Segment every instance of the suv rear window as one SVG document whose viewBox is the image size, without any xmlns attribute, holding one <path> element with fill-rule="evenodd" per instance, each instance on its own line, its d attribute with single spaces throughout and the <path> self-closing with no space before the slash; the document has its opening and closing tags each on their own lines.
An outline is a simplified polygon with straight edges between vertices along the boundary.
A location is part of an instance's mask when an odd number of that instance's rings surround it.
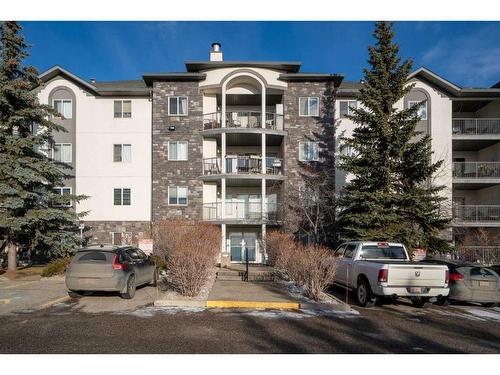
<svg viewBox="0 0 500 375">
<path fill-rule="evenodd" d="M 106 254 L 104 252 L 96 251 L 92 251 L 90 252 L 86 252 L 81 255 L 77 260 L 77 262 L 106 262 L 107 260 Z"/>
<path fill-rule="evenodd" d="M 402 259 L 406 260 L 407 258 L 404 248 L 401 246 L 393 246 L 379 247 L 375 245 L 364 245 L 360 252 L 360 259 Z"/>
</svg>

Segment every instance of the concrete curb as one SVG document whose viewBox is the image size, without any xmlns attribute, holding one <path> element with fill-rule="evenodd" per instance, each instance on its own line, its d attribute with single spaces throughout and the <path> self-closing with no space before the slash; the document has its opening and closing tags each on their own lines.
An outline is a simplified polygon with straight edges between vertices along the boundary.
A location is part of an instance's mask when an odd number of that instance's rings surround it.
<svg viewBox="0 0 500 375">
<path fill-rule="evenodd" d="M 58 298 L 45 303 L 40 306 L 41 309 L 45 309 L 59 303 L 67 302 L 67 301 L 71 300 L 71 298 L 68 294 L 67 296 L 60 297 Z"/>
<path fill-rule="evenodd" d="M 202 301 L 192 300 L 157 300 L 154 302 L 154 306 L 159 307 L 201 307 L 205 308 L 206 306 L 206 302 L 208 301 L 200 300 Z"/>
</svg>

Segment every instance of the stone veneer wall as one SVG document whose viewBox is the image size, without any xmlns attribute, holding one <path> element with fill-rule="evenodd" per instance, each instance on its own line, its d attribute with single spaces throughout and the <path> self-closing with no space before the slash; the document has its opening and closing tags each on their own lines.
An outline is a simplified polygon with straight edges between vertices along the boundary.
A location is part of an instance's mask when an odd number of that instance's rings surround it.
<svg viewBox="0 0 500 375">
<path fill-rule="evenodd" d="M 153 221 L 176 218 L 180 219 L 195 220 L 200 219 L 202 214 L 203 188 L 202 181 L 198 178 L 202 173 L 203 144 L 201 135 L 202 123 L 202 96 L 199 91 L 198 82 L 177 82 L 155 81 L 153 85 L 152 144 L 152 159 L 153 163 L 152 178 L 152 215 Z M 188 96 L 188 116 L 168 116 L 168 96 Z M 168 141 L 188 141 L 188 161 L 168 161 Z M 168 206 L 168 186 L 188 186 L 188 206 Z M 168 126 L 175 126 L 175 130 L 170 131 Z"/>
<path fill-rule="evenodd" d="M 332 189 L 335 190 L 335 137 L 334 108 L 335 100 L 333 84 L 323 81 L 302 81 L 298 82 L 288 82 L 288 87 L 283 96 L 285 129 L 287 133 L 285 140 L 285 171 L 287 178 L 283 187 L 283 192 L 285 199 L 295 196 L 298 187 L 305 182 L 300 173 L 304 170 L 299 161 L 299 142 L 319 142 L 320 150 L 320 162 L 307 162 L 317 170 L 326 170 L 332 180 Z M 319 97 L 319 117 L 299 117 L 299 97 L 309 97 L 314 96 Z M 286 229 L 295 231 L 297 223 L 290 219 Z M 297 216 L 287 211 L 285 201 L 285 217 L 291 218 Z M 288 194 L 289 188 L 293 195 Z"/>
<path fill-rule="evenodd" d="M 133 244 L 137 245 L 138 239 L 145 238 L 151 238 L 151 230 L 149 221 L 85 221 L 85 226 L 90 229 L 84 233 L 84 237 L 88 238 L 88 243 L 93 243 L 112 244 L 112 232 L 117 232 L 122 233 L 122 244 Z"/>
</svg>

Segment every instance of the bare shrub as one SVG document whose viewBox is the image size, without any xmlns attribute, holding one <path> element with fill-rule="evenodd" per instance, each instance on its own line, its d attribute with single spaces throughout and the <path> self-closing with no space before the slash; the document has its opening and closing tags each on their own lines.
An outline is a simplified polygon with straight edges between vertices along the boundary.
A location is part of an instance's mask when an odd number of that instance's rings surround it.
<svg viewBox="0 0 500 375">
<path fill-rule="evenodd" d="M 274 260 L 274 265 L 278 270 L 286 275 L 289 279 L 305 289 L 306 296 L 315 300 L 320 300 L 323 292 L 332 284 L 335 271 L 335 260 L 330 249 L 324 246 L 314 244 L 308 245 L 304 245 L 294 240 L 292 235 L 281 232 L 270 232 L 266 239 L 267 248 Z"/>
<path fill-rule="evenodd" d="M 168 282 L 182 295 L 192 297 L 198 295 L 201 289 L 207 281 L 214 265 L 220 248 L 220 232 L 218 227 L 205 223 L 194 223 L 182 220 L 167 220 L 156 223 L 154 227 L 155 249 L 155 255 L 163 259 L 166 265 Z"/>
</svg>

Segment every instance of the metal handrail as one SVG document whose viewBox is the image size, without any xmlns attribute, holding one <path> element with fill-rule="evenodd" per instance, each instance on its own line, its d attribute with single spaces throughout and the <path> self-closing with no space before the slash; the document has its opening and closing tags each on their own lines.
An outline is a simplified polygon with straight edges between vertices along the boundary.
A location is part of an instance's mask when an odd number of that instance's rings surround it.
<svg viewBox="0 0 500 375">
<path fill-rule="evenodd" d="M 453 135 L 489 135 L 487 134 L 496 135 L 500 135 L 500 118 L 456 118 L 452 120 L 452 129 Z"/>
<path fill-rule="evenodd" d="M 453 162 L 453 177 L 458 178 L 500 178 L 500 162 Z"/>
<path fill-rule="evenodd" d="M 266 208 L 263 213 L 261 201 L 257 202 L 225 202 L 225 216 L 222 215 L 222 202 L 205 203 L 202 205 L 203 211 L 202 215 L 203 219 L 208 221 L 215 220 L 229 219 L 232 220 L 254 220 L 277 221 L 279 217 L 278 207 L 278 203 L 268 202 L 266 204 Z"/>
<path fill-rule="evenodd" d="M 226 111 L 226 127 L 235 128 L 262 128 L 262 113 L 258 111 Z M 218 112 L 203 114 L 203 130 L 207 130 L 221 128 L 222 124 L 222 114 L 219 110 Z M 265 112 L 265 128 L 275 130 L 283 130 L 283 115 L 269 112 Z"/>
<path fill-rule="evenodd" d="M 453 205 L 453 216 L 456 221 L 469 223 L 474 222 L 500 222 L 500 205 Z"/>
<path fill-rule="evenodd" d="M 452 259 L 483 264 L 484 265 L 489 265 L 500 264 L 500 247 L 496 246 L 477 246 L 461 245 L 457 247 L 458 248 L 449 255 Z"/>
<path fill-rule="evenodd" d="M 226 156 L 226 174 L 262 174 L 262 161 L 260 155 L 252 155 L 250 156 Z M 205 175 L 216 174 L 222 174 L 222 169 L 221 158 L 217 157 L 211 158 L 203 158 L 203 172 Z M 283 159 L 274 157 L 266 157 L 266 174 L 278 175 L 282 175 L 283 171 Z"/>
</svg>

